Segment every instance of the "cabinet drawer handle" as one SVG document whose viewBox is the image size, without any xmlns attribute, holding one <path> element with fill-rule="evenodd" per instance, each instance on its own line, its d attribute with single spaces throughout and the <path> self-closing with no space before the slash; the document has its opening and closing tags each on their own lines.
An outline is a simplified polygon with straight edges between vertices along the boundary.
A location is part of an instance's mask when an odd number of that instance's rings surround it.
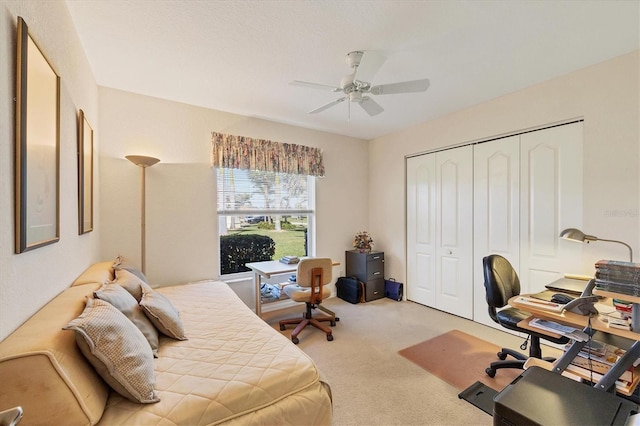
<svg viewBox="0 0 640 426">
<path fill-rule="evenodd" d="M 373 276 L 374 275 L 380 275 L 380 274 L 379 270 L 378 272 L 374 272 Z"/>
<path fill-rule="evenodd" d="M 380 256 L 375 256 L 371 259 L 376 260 L 380 258 Z"/>
</svg>

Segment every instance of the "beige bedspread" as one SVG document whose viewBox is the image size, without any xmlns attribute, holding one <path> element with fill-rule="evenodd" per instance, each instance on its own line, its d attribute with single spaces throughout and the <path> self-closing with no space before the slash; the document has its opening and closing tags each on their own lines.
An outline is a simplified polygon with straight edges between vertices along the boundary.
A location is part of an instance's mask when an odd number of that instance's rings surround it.
<svg viewBox="0 0 640 426">
<path fill-rule="evenodd" d="M 225 423 L 250 424 L 331 424 L 332 407 L 329 386 L 321 381 L 319 373 L 313 362 L 287 339 L 250 311 L 227 284 L 221 282 L 205 281 L 196 283 L 155 289 L 168 297 L 179 310 L 189 341 L 178 341 L 163 337 L 160 344 L 159 357 L 155 360 L 156 386 L 161 402 L 153 404 L 135 404 L 112 392 L 107 403 L 107 407 L 99 425 L 129 424 L 186 425 L 201 425 Z"/>
</svg>

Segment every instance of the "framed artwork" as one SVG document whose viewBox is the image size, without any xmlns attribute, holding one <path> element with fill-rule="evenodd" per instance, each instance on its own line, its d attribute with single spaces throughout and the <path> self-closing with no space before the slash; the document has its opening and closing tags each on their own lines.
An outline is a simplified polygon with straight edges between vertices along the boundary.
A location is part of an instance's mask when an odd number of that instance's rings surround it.
<svg viewBox="0 0 640 426">
<path fill-rule="evenodd" d="M 93 231 L 93 130 L 87 120 L 84 113 L 80 108 L 78 118 L 78 190 L 79 212 L 79 233 L 80 235 Z"/>
<path fill-rule="evenodd" d="M 59 152 L 60 82 L 59 78 L 39 48 L 29 34 L 27 25 L 22 18 L 18 17 L 17 27 L 16 86 L 15 209 L 15 252 L 20 253 L 59 241 Z"/>
</svg>

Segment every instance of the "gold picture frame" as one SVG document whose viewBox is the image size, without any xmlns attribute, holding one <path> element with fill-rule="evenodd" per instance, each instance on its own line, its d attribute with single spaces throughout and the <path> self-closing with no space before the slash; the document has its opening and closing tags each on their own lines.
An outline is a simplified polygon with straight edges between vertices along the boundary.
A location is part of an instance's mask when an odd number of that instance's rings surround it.
<svg viewBox="0 0 640 426">
<path fill-rule="evenodd" d="M 27 23 L 19 16 L 17 22 L 16 91 L 15 197 L 15 252 L 20 253 L 59 241 L 59 167 L 60 79 L 29 33 Z"/>
<path fill-rule="evenodd" d="M 80 235 L 93 231 L 93 130 L 88 121 L 82 109 L 80 109 L 78 116 L 78 191 L 79 213 L 79 233 Z"/>
</svg>

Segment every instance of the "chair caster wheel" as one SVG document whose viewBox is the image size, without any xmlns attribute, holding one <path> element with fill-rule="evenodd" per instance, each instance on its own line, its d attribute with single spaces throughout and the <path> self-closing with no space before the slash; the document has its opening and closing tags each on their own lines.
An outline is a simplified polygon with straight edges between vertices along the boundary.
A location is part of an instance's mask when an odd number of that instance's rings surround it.
<svg viewBox="0 0 640 426">
<path fill-rule="evenodd" d="M 299 343 L 299 339 L 296 337 L 292 337 L 291 339 L 293 343 L 297 345 Z"/>
<path fill-rule="evenodd" d="M 490 367 L 488 368 L 486 368 L 485 371 L 488 376 L 492 378 L 495 377 L 496 373 L 496 370 Z"/>
<path fill-rule="evenodd" d="M 327 340 L 329 341 L 333 341 L 333 336 L 331 335 L 327 335 Z"/>
<path fill-rule="evenodd" d="M 285 325 L 280 325 L 280 330 L 283 331 L 287 328 L 286 327 Z"/>
<path fill-rule="evenodd" d="M 333 327 L 334 326 L 336 326 L 336 321 L 330 321 L 330 325 Z"/>
<path fill-rule="evenodd" d="M 498 351 L 497 356 L 500 360 L 505 360 L 507 356 L 507 354 L 503 352 L 499 352 Z"/>
</svg>

